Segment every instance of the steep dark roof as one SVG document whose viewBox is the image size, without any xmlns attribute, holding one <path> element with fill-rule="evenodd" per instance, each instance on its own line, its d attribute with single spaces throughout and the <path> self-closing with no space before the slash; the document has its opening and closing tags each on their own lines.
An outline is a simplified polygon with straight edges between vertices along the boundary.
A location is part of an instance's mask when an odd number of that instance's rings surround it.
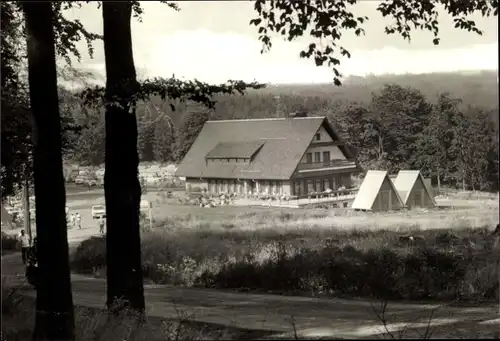
<svg viewBox="0 0 500 341">
<path fill-rule="evenodd" d="M 269 179 L 280 180 L 290 179 L 300 161 L 313 139 L 315 134 L 322 125 L 336 140 L 338 137 L 325 117 L 306 117 L 300 118 L 262 119 L 236 120 L 207 121 L 193 144 L 178 167 L 176 176 L 199 178 Z M 251 150 L 250 146 L 257 141 L 264 142 L 250 163 L 236 162 L 221 162 L 208 160 L 206 156 L 212 154 L 219 154 L 220 150 L 226 150 L 230 143 L 241 146 L 241 150 Z M 342 151 L 349 158 L 355 157 L 344 147 L 340 147 Z M 236 154 L 243 153 L 239 149 Z"/>
<path fill-rule="evenodd" d="M 211 150 L 206 154 L 205 158 L 246 158 L 250 159 L 262 146 L 265 142 L 265 140 L 258 140 L 256 141 L 238 141 L 220 142 Z"/>
</svg>

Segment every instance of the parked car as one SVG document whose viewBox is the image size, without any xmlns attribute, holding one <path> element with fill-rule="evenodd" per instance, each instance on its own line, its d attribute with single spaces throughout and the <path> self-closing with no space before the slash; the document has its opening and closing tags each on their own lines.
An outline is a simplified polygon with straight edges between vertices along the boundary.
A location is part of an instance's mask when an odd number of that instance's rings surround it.
<svg viewBox="0 0 500 341">
<path fill-rule="evenodd" d="M 102 217 L 106 217 L 106 209 L 104 205 L 93 205 L 91 209 L 91 214 L 93 219 L 98 219 Z"/>
</svg>

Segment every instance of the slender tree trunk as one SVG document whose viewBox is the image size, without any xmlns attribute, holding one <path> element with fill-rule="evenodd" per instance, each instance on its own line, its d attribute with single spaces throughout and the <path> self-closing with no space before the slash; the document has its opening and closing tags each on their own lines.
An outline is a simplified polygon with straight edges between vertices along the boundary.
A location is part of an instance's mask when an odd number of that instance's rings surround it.
<svg viewBox="0 0 500 341">
<path fill-rule="evenodd" d="M 439 169 L 437 171 L 437 180 L 438 192 L 440 195 L 441 191 L 441 183 L 440 179 L 441 175 Z"/>
<path fill-rule="evenodd" d="M 66 220 L 65 215 L 65 192 L 61 148 L 61 130 L 58 100 L 55 52 L 52 19 L 53 14 L 51 2 L 22 2 L 25 15 L 27 39 L 30 99 L 33 118 L 34 171 L 36 206 L 36 226 L 38 245 L 38 258 L 40 281 L 37 292 L 36 306 L 37 310 L 33 338 L 37 340 L 74 340 L 74 317 L 70 275 Z"/>
<path fill-rule="evenodd" d="M 23 173 L 24 179 L 23 178 L 24 185 L 23 189 L 24 211 L 24 217 L 23 226 L 25 230 L 28 234 L 30 242 L 32 242 L 33 239 L 31 227 L 30 207 L 29 190 L 29 185 L 27 172 L 25 166 L 24 175 Z"/>
<path fill-rule="evenodd" d="M 106 102 L 105 187 L 105 198 L 107 214 L 107 304 L 111 311 L 119 310 L 128 307 L 143 313 L 145 306 L 141 257 L 139 210 L 141 191 L 138 175 L 137 126 L 133 96 L 137 90 L 137 82 L 132 50 L 131 25 L 131 14 L 132 10 L 130 2 L 103 2 L 104 42 L 106 69 Z"/>
</svg>

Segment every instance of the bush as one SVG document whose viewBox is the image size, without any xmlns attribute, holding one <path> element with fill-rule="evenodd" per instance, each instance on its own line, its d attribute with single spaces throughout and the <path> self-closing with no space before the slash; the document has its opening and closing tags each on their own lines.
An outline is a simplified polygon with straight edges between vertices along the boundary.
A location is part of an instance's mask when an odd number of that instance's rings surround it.
<svg viewBox="0 0 500 341">
<path fill-rule="evenodd" d="M 14 236 L 1 232 L 1 244 L 2 252 L 18 250 L 19 246 L 17 238 Z"/>
<path fill-rule="evenodd" d="M 74 255 L 72 260 L 71 265 L 74 270 L 79 273 L 88 274 L 93 273 L 95 269 L 99 269 L 105 266 L 106 248 L 106 239 L 102 236 L 97 237 L 92 237 L 82 242 L 78 247 Z"/>
<path fill-rule="evenodd" d="M 238 227 L 238 222 L 223 222 L 217 227 L 190 216 L 181 220 L 169 219 L 165 228 L 142 232 L 142 253 L 145 277 L 155 282 L 190 287 L 194 286 L 277 292 L 306 292 L 314 294 L 343 295 L 388 299 L 419 300 L 423 299 L 490 300 L 498 298 L 498 260 L 500 253 L 492 249 L 490 235 L 486 229 L 438 230 L 412 230 L 412 234 L 392 231 L 334 230 L 317 230 L 313 227 L 282 231 L 270 228 L 244 231 Z M 87 272 L 104 265 L 105 244 L 103 239 L 94 237 L 81 244 L 73 261 L 73 269 L 79 272 Z M 295 216 L 284 213 L 272 218 L 267 217 L 267 221 L 291 221 Z M 263 219 L 263 217 L 247 215 L 245 219 Z"/>
</svg>

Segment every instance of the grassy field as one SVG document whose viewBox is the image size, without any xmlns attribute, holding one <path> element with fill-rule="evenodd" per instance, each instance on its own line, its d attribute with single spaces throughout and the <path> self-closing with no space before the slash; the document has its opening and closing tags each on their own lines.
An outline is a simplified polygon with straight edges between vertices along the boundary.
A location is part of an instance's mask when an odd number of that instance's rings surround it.
<svg viewBox="0 0 500 341">
<path fill-rule="evenodd" d="M 491 234 L 499 216 L 498 201 L 492 199 L 472 200 L 465 198 L 453 198 L 439 202 L 448 206 L 440 209 L 371 214 L 342 209 L 287 209 L 256 207 L 224 207 L 206 208 L 176 204 L 175 200 L 156 203 L 154 230 L 150 230 L 145 223 L 142 233 L 142 252 L 145 281 L 188 287 L 201 287 L 296 295 L 335 296 L 419 301 L 436 300 L 467 302 L 499 302 L 500 244 Z M 76 272 L 99 275 L 105 273 L 105 239 L 94 237 L 82 242 L 72 257 L 72 269 Z M 3 314 L 2 323 L 14 327 L 7 330 L 10 341 L 26 339 L 33 322 L 33 302 L 28 299 L 15 308 L 16 313 L 8 314 L 10 297 L 5 309 L 3 294 L 2 303 Z M 103 322 L 102 312 L 77 308 L 78 336 L 93 335 L 92 340 L 112 339 L 107 330 L 100 327 Z M 223 332 L 218 327 L 194 326 L 188 324 L 182 329 L 187 335 L 175 339 L 197 339 L 216 338 L 223 333 L 225 338 L 242 338 L 241 331 Z M 162 327 L 153 327 L 155 335 L 142 331 L 136 339 L 171 339 L 177 325 L 175 321 L 151 321 Z M 130 322 L 119 320 L 114 336 L 130 332 Z M 2 235 L 2 248 L 14 245 L 9 237 Z"/>
<path fill-rule="evenodd" d="M 460 300 L 498 300 L 498 281 L 500 254 L 497 240 L 490 235 L 498 220 L 498 202 L 490 201 L 470 202 L 465 206 L 432 210 L 375 214 L 355 212 L 348 210 L 241 208 L 228 207 L 204 208 L 169 204 L 168 218 L 156 222 L 153 230 L 144 227 L 142 238 L 142 249 L 145 277 L 153 282 L 185 286 L 193 286 L 281 293 L 369 297 L 416 300 L 429 299 Z M 89 273 L 96 268 L 105 268 L 105 243 L 103 238 L 93 238 L 82 243 L 74 255 L 72 266 L 78 272 Z"/>
</svg>

